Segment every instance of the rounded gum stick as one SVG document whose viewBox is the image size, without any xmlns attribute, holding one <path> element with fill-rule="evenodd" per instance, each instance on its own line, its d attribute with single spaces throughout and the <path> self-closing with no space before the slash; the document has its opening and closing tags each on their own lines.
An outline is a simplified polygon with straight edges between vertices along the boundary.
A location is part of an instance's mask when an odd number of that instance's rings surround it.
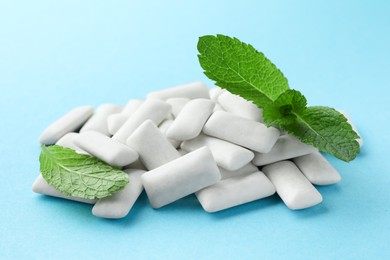
<svg viewBox="0 0 390 260">
<path fill-rule="evenodd" d="M 122 109 L 122 107 L 117 105 L 111 104 L 104 104 L 99 106 L 96 110 L 95 114 L 86 122 L 80 130 L 80 133 L 87 131 L 96 131 L 108 136 L 110 135 L 108 128 L 107 120 L 108 116 L 115 113 L 119 113 Z"/>
<path fill-rule="evenodd" d="M 120 168 L 134 162 L 138 159 L 138 155 L 136 151 L 127 146 L 104 135 L 98 132 L 91 131 L 81 133 L 74 141 L 77 146 L 86 151 L 90 154 L 96 157 L 112 166 Z"/>
<path fill-rule="evenodd" d="M 316 185 L 328 185 L 337 183 L 341 180 L 341 176 L 334 168 L 324 157 L 320 152 L 313 152 L 313 153 L 299 157 L 293 159 L 293 161 L 310 182 Z"/>
<path fill-rule="evenodd" d="M 215 102 L 208 99 L 193 99 L 186 104 L 166 132 L 167 137 L 172 139 L 181 141 L 186 140 L 192 139 L 199 135 L 204 125 L 211 114 L 215 106 Z"/>
<path fill-rule="evenodd" d="M 197 192 L 196 195 L 204 210 L 211 213 L 247 203 L 273 195 L 275 192 L 275 188 L 268 178 L 262 172 L 258 171 L 256 172 L 247 174 L 223 180 L 214 185 L 205 188 Z"/>
<path fill-rule="evenodd" d="M 234 177 L 259 171 L 257 167 L 251 163 L 248 163 L 239 169 L 232 171 L 227 170 L 222 167 L 219 167 L 219 168 L 221 175 L 221 180 L 222 180 Z"/>
<path fill-rule="evenodd" d="M 193 151 L 202 147 L 205 146 L 209 147 L 218 165 L 219 166 L 231 171 L 237 170 L 250 162 L 254 157 L 254 153 L 251 151 L 240 146 L 227 142 L 223 140 L 201 134 L 195 138 L 190 140 L 185 141 L 181 144 L 181 148 L 189 152 Z"/>
<path fill-rule="evenodd" d="M 189 83 L 187 84 L 158 91 L 149 93 L 147 96 L 147 99 L 157 99 L 166 100 L 170 98 L 181 97 L 190 98 L 188 99 L 204 98 L 209 99 L 209 91 L 207 85 L 201 82 L 192 82 L 194 83 Z"/>
<path fill-rule="evenodd" d="M 143 100 L 136 99 L 132 99 L 128 101 L 121 112 L 121 114 L 128 116 L 130 116 L 140 107 L 143 102 Z"/>
<path fill-rule="evenodd" d="M 188 98 L 170 98 L 165 101 L 172 106 L 172 114 L 174 118 L 176 118 L 182 109 L 185 105 L 185 104 L 189 102 L 191 100 Z"/>
<path fill-rule="evenodd" d="M 222 111 L 218 111 L 213 113 L 204 126 L 203 131 L 205 134 L 219 138 L 261 153 L 266 153 L 270 151 L 280 135 L 280 131 L 273 127 L 266 127 L 264 124 L 240 117 L 231 113 Z"/>
<path fill-rule="evenodd" d="M 171 111 L 171 106 L 165 102 L 160 100 L 150 99 L 142 103 L 140 107 L 136 110 L 132 116 L 130 116 L 120 129 L 116 133 L 112 138 L 120 142 L 125 143 L 127 138 L 134 132 L 136 128 L 142 124 L 145 121 L 149 119 L 153 121 L 157 125 L 162 122 L 165 118 Z"/>
<path fill-rule="evenodd" d="M 115 135 L 115 134 L 123 125 L 127 120 L 140 106 L 143 102 L 142 100 L 132 99 L 127 102 L 127 103 L 122 110 L 121 113 L 116 113 L 111 115 L 107 117 L 107 121 L 108 131 L 111 135 Z"/>
<path fill-rule="evenodd" d="M 166 132 L 169 128 L 173 122 L 173 120 L 171 119 L 167 119 L 163 121 L 158 127 L 162 133 L 166 136 Z M 181 142 L 181 141 L 176 140 L 168 138 L 167 138 L 172 145 L 176 148 L 180 146 Z"/>
<path fill-rule="evenodd" d="M 159 167 L 167 163 L 180 157 L 180 153 L 175 149 L 169 141 L 151 120 L 147 120 L 137 128 L 131 136 L 127 140 L 127 145 L 133 149 L 138 152 L 141 161 L 145 167 L 149 170 Z"/>
<path fill-rule="evenodd" d="M 79 135 L 78 133 L 70 132 L 72 133 L 68 133 L 59 139 L 56 143 L 56 145 L 63 146 L 61 147 L 69 148 L 75 151 L 80 154 L 85 154 L 89 155 L 89 153 L 88 153 L 80 148 L 80 147 L 76 145 L 74 141 Z"/>
<path fill-rule="evenodd" d="M 322 202 L 322 197 L 315 187 L 311 184 L 297 167 L 295 164 L 290 161 L 281 161 L 266 166 L 262 168 L 262 170 L 274 185 L 276 189 L 276 191 L 288 208 L 295 210 L 311 207 L 318 204 Z"/>
<path fill-rule="evenodd" d="M 259 122 L 264 122 L 262 115 L 262 110 L 256 106 L 256 105 L 249 101 L 248 101 L 237 95 L 231 94 L 230 92 L 226 91 L 225 91 L 218 96 L 218 102 L 223 108 L 225 110 L 232 113 L 245 118 Z"/>
<path fill-rule="evenodd" d="M 210 99 L 214 101 L 217 101 L 219 96 L 227 90 L 223 89 L 219 88 L 221 87 L 214 87 L 210 89 L 209 92 Z"/>
<path fill-rule="evenodd" d="M 210 150 L 206 146 L 193 152 L 187 154 L 177 159 L 146 173 L 141 177 L 146 193 L 153 208 L 159 208 L 213 184 L 217 183 L 220 179 L 220 172 L 214 160 Z"/>
<path fill-rule="evenodd" d="M 285 160 L 297 157 L 311 153 L 318 150 L 312 146 L 303 143 L 296 138 L 287 134 L 279 137 L 279 138 L 269 153 L 255 153 L 255 156 L 253 160 L 253 164 L 257 166 L 261 166 L 279 161 Z"/>
<path fill-rule="evenodd" d="M 43 132 L 40 137 L 40 144 L 50 145 L 55 144 L 61 137 L 70 132 L 75 132 L 92 116 L 93 112 L 93 107 L 89 106 L 78 107 L 73 109 L 47 127 Z"/>
</svg>

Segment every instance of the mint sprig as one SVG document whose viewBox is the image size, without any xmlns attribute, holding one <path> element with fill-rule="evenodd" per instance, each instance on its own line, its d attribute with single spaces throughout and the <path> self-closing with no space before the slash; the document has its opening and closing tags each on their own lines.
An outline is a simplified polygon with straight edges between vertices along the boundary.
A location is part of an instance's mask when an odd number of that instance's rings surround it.
<svg viewBox="0 0 390 260">
<path fill-rule="evenodd" d="M 360 138 L 341 113 L 332 108 L 321 106 L 307 106 L 306 98 L 298 91 L 289 89 L 288 82 L 280 70 L 260 52 L 255 49 L 250 45 L 242 42 L 237 39 L 222 35 L 208 35 L 199 38 L 198 44 L 199 58 L 200 65 L 204 70 L 205 75 L 214 80 L 216 85 L 244 98 L 251 101 L 263 110 L 264 123 L 268 126 L 276 126 L 299 138 L 302 142 L 312 145 L 321 151 L 331 154 L 344 161 L 352 161 L 361 150 L 356 139 Z"/>
<path fill-rule="evenodd" d="M 74 150 L 56 145 L 45 147 L 47 146 L 43 145 L 39 159 L 40 163 L 40 170 L 44 179 L 51 185 L 66 195 L 71 196 L 89 199 L 98 199 L 110 196 L 115 192 L 125 187 L 128 182 L 128 175 L 124 172 L 109 165 L 96 158 L 86 155 L 76 153 Z"/>
</svg>

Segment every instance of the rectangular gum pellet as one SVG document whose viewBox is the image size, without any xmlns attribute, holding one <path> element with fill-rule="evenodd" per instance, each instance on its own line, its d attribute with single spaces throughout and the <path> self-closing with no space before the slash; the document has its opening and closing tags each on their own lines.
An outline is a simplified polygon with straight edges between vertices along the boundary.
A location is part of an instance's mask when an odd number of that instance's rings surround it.
<svg viewBox="0 0 390 260">
<path fill-rule="evenodd" d="M 141 161 L 148 170 L 152 170 L 180 157 L 180 154 L 164 135 L 151 120 L 147 120 L 137 128 L 131 136 L 127 140 L 127 145 L 137 151 L 140 157 Z"/>
<path fill-rule="evenodd" d="M 92 210 L 93 215 L 104 218 L 118 219 L 127 216 L 129 212 L 143 190 L 141 179 L 141 175 L 146 171 L 134 169 L 128 169 L 123 171 L 128 172 L 129 179 L 129 183 L 121 190 L 115 193 L 109 197 L 103 198 L 97 201 Z"/>
<path fill-rule="evenodd" d="M 227 90 L 222 89 L 219 87 L 214 87 L 210 89 L 209 92 L 210 99 L 214 101 L 217 101 L 219 96 Z"/>
<path fill-rule="evenodd" d="M 172 114 L 174 118 L 176 118 L 182 109 L 185 105 L 185 104 L 189 102 L 191 100 L 188 98 L 182 98 L 178 97 L 180 98 L 170 98 L 165 101 L 172 106 Z"/>
<path fill-rule="evenodd" d="M 54 197 L 76 201 L 89 204 L 93 204 L 97 201 L 95 200 L 87 199 L 69 196 L 67 196 L 62 193 L 47 183 L 46 181 L 41 174 L 40 174 L 35 181 L 32 186 L 32 188 L 33 192 L 37 193 Z"/>
<path fill-rule="evenodd" d="M 136 99 L 132 99 L 128 101 L 121 112 L 121 114 L 128 116 L 130 116 L 140 107 L 143 102 L 143 100 Z"/>
<path fill-rule="evenodd" d="M 229 93 L 231 92 L 225 91 L 218 96 L 218 103 L 227 111 L 242 117 L 259 122 L 263 122 L 262 111 L 261 109 L 251 102 L 246 100 L 239 96 Z"/>
<path fill-rule="evenodd" d="M 276 191 L 288 208 L 295 210 L 311 207 L 318 204 L 322 202 L 322 196 L 297 167 L 293 162 L 289 161 L 281 161 L 266 166 L 262 168 L 262 170 L 274 185 L 276 189 Z"/>
<path fill-rule="evenodd" d="M 220 179 L 220 173 L 218 168 L 210 151 L 206 146 L 188 154 L 146 173 L 141 177 L 146 193 L 153 208 L 159 208 L 186 196 L 206 187 L 217 183 Z"/>
<path fill-rule="evenodd" d="M 268 127 L 261 123 L 234 115 L 228 112 L 218 111 L 213 113 L 203 128 L 203 132 L 208 135 L 216 137 L 242 146 L 257 152 L 266 153 L 270 151 L 280 135 L 280 131 L 273 127 Z"/>
<path fill-rule="evenodd" d="M 317 151 L 317 149 L 312 146 L 303 143 L 296 138 L 286 134 L 287 135 L 280 136 L 270 152 L 266 153 L 255 153 L 255 156 L 253 160 L 253 164 L 257 166 L 261 166 L 279 161 L 290 159 Z"/>
<path fill-rule="evenodd" d="M 219 166 L 231 171 L 237 170 L 250 162 L 254 157 L 254 153 L 251 151 L 242 147 L 223 140 L 201 134 L 195 138 L 190 140 L 185 141 L 181 144 L 181 148 L 185 150 L 190 152 L 205 146 L 209 147 L 218 165 Z"/>
<path fill-rule="evenodd" d="M 257 167 L 251 163 L 249 163 L 236 170 L 232 171 L 230 171 L 222 167 L 219 167 L 219 168 L 221 175 L 221 180 L 222 180 L 234 177 L 259 171 Z"/>
<path fill-rule="evenodd" d="M 115 113 L 119 113 L 122 109 L 122 107 L 117 105 L 111 104 L 103 104 L 98 107 L 93 115 L 83 126 L 80 130 L 80 133 L 87 131 L 96 131 L 101 133 L 107 136 L 111 136 L 108 130 L 108 125 L 107 120 L 108 116 Z"/>
<path fill-rule="evenodd" d="M 79 134 L 74 140 L 75 144 L 90 154 L 111 165 L 115 167 L 122 167 L 130 164 L 138 159 L 138 155 L 136 151 L 125 145 L 105 135 L 98 132 L 92 131 L 88 131 Z"/>
<path fill-rule="evenodd" d="M 149 119 L 153 121 L 157 125 L 162 122 L 165 118 L 171 111 L 171 106 L 165 102 L 160 100 L 150 99 L 142 103 L 139 108 L 135 111 L 133 115 L 129 117 L 123 125 L 115 134 L 112 138 L 120 142 L 125 143 L 127 139 L 137 128 L 139 126 L 145 121 Z"/>
<path fill-rule="evenodd" d="M 334 184 L 340 181 L 341 179 L 340 175 L 333 167 L 324 157 L 320 152 L 315 152 L 299 157 L 293 159 L 293 161 L 310 182 L 316 185 L 327 185 Z"/>
<path fill-rule="evenodd" d="M 147 95 L 147 99 L 157 99 L 166 100 L 170 98 L 182 97 L 191 99 L 200 98 L 204 98 L 209 99 L 209 91 L 207 85 L 201 82 L 194 82 L 187 84 L 178 86 L 154 92 L 152 92 Z"/>
<path fill-rule="evenodd" d="M 107 121 L 108 131 L 111 135 L 115 135 L 116 132 L 120 129 L 130 116 L 134 114 L 134 113 L 140 106 L 143 102 L 142 100 L 132 99 L 127 102 L 127 103 L 123 108 L 121 112 L 119 113 L 112 114 L 107 117 Z"/>
<path fill-rule="evenodd" d="M 162 133 L 166 136 L 166 132 L 169 128 L 173 121 L 172 119 L 167 119 L 163 121 L 158 127 Z M 180 146 L 181 142 L 181 141 L 176 140 L 168 138 L 167 138 L 172 145 L 176 148 Z"/>
<path fill-rule="evenodd" d="M 74 132 L 80 129 L 81 126 L 92 116 L 93 112 L 93 107 L 89 106 L 78 107 L 73 109 L 47 127 L 43 132 L 40 137 L 40 144 L 50 145 L 55 144 L 61 137 L 70 132 Z"/>
<path fill-rule="evenodd" d="M 73 132 L 66 134 L 57 141 L 56 144 L 57 145 L 67 148 L 69 148 L 75 151 L 80 154 L 89 154 L 74 143 L 74 141 L 78 136 L 80 134 Z"/>
<path fill-rule="evenodd" d="M 215 102 L 208 99 L 193 99 L 184 105 L 184 106 L 169 128 L 166 132 L 167 137 L 172 139 L 181 141 L 186 140 L 192 139 L 199 135 L 204 125 L 209 117 L 213 111 L 215 104 Z"/>
<path fill-rule="evenodd" d="M 196 195 L 204 210 L 211 213 L 219 211 L 236 206 L 260 199 L 273 195 L 275 192 L 275 188 L 268 178 L 262 172 L 258 171 L 253 173 L 243 175 L 223 180 L 213 185 L 196 192 Z"/>
</svg>

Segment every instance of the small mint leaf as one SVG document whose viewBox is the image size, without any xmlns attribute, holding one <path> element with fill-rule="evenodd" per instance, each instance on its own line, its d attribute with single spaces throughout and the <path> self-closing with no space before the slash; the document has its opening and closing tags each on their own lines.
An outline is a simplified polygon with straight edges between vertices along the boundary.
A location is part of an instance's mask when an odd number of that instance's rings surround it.
<svg viewBox="0 0 390 260">
<path fill-rule="evenodd" d="M 40 170 L 45 180 L 52 186 L 66 195 L 71 196 L 89 199 L 99 199 L 104 197 L 111 196 L 114 192 L 118 191 L 126 186 L 128 182 L 128 174 L 105 163 L 94 157 L 88 155 L 78 154 L 74 150 L 55 145 L 47 147 L 43 144 L 39 160 L 40 162 Z"/>
<path fill-rule="evenodd" d="M 351 126 L 343 115 L 334 109 L 332 108 L 321 106 L 311 106 L 313 107 L 308 107 L 299 113 L 292 113 L 297 117 L 294 121 L 287 124 L 282 124 L 282 128 L 298 138 L 304 143 L 312 145 L 322 151 L 331 154 L 340 159 L 347 162 L 353 160 L 360 151 L 359 143 L 355 140 L 360 137 L 353 130 Z"/>
</svg>

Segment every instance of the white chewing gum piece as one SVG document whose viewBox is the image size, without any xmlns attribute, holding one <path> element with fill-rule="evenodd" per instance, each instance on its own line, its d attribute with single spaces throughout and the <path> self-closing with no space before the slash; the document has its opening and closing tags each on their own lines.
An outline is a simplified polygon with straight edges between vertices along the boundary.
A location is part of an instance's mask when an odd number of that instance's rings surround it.
<svg viewBox="0 0 390 260">
<path fill-rule="evenodd" d="M 136 151 L 137 151 L 140 157 L 140 160 L 148 170 L 152 170 L 180 157 L 181 156 L 177 150 L 172 145 L 169 141 L 151 120 L 147 120 L 137 128 L 131 136 L 127 140 L 127 145 Z"/>
<path fill-rule="evenodd" d="M 99 106 L 94 114 L 84 125 L 80 130 L 80 133 L 87 131 L 96 131 L 101 133 L 107 136 L 111 136 L 108 130 L 108 125 L 107 120 L 108 116 L 113 115 L 111 114 L 119 113 L 122 109 L 122 107 L 114 104 L 104 104 Z"/>
<path fill-rule="evenodd" d="M 258 171 L 256 172 L 247 174 L 223 180 L 213 185 L 196 192 L 196 195 L 204 210 L 211 213 L 223 210 L 267 197 L 273 195 L 275 192 L 275 188 L 268 178 L 262 172 Z"/>
<path fill-rule="evenodd" d="M 57 141 L 56 144 L 57 145 L 74 150 L 78 153 L 81 154 L 88 154 L 87 152 L 83 150 L 75 144 L 74 140 L 78 137 L 79 134 L 77 133 L 72 132 L 66 134 Z"/>
<path fill-rule="evenodd" d="M 129 100 L 122 110 L 121 113 L 116 113 L 111 115 L 107 117 L 108 132 L 112 135 L 116 135 L 115 134 L 123 125 L 127 120 L 140 106 L 143 102 L 142 100 L 132 99 L 133 100 Z"/>
<path fill-rule="evenodd" d="M 147 95 L 147 99 L 157 99 L 166 100 L 170 98 L 183 97 L 191 99 L 202 98 L 210 99 L 209 98 L 209 93 L 208 86 L 205 84 L 201 82 L 194 82 L 187 84 L 178 86 L 150 93 Z"/>
<path fill-rule="evenodd" d="M 203 131 L 205 134 L 219 138 L 261 153 L 268 153 L 276 142 L 280 134 L 279 130 L 273 127 L 268 127 L 261 123 L 238 116 L 228 112 L 218 111 L 213 113 L 204 126 Z"/>
<path fill-rule="evenodd" d="M 221 93 L 218 98 L 218 102 L 222 107 L 225 111 L 229 112 L 247 119 L 259 122 L 264 122 L 262 115 L 262 110 L 256 106 L 256 105 L 249 101 L 248 101 L 237 95 L 235 95 L 227 91 L 226 91 L 222 93 Z"/>
<path fill-rule="evenodd" d="M 299 157 L 293 159 L 293 161 L 301 171 L 312 184 L 319 185 L 328 185 L 337 183 L 341 180 L 341 176 L 334 168 L 325 158 L 320 152 L 313 152 L 313 153 Z"/>
<path fill-rule="evenodd" d="M 257 166 L 261 166 L 279 161 L 285 160 L 315 152 L 317 149 L 312 146 L 303 143 L 298 139 L 287 134 L 279 137 L 279 138 L 269 153 L 255 153 L 255 156 L 253 160 L 253 164 Z"/>
<path fill-rule="evenodd" d="M 124 169 L 135 169 L 146 170 L 144 171 L 148 170 L 146 168 L 140 160 L 139 157 L 136 161 L 124 167 Z"/>
<path fill-rule="evenodd" d="M 210 115 L 211 115 L 215 105 L 215 102 L 208 99 L 193 99 L 186 104 L 176 118 L 169 128 L 166 132 L 167 137 L 172 139 L 181 141 L 186 140 L 192 139 L 199 135 L 203 127 Z"/>
<path fill-rule="evenodd" d="M 221 175 L 221 180 L 222 180 L 234 177 L 259 171 L 257 167 L 251 163 L 249 163 L 236 170 L 232 171 L 227 170 L 222 167 L 219 167 L 219 168 Z"/>
<path fill-rule="evenodd" d="M 169 119 L 165 120 L 158 126 L 158 127 L 162 133 L 166 136 L 166 132 L 173 122 L 173 120 Z M 181 141 L 176 140 L 168 138 L 167 138 L 169 141 L 173 146 L 173 147 L 178 148 L 180 146 L 181 142 Z"/>
<path fill-rule="evenodd" d="M 80 129 L 81 126 L 92 116 L 93 112 L 93 107 L 89 106 L 82 106 L 73 109 L 47 127 L 43 132 L 40 137 L 40 144 L 50 145 L 55 144 L 61 137 L 70 132 L 75 132 Z"/>
<path fill-rule="evenodd" d="M 229 142 L 219 139 L 201 134 L 193 139 L 182 142 L 181 148 L 189 152 L 196 150 L 204 146 L 209 147 L 216 161 L 218 166 L 222 167 L 230 171 L 233 171 L 238 169 L 249 163 L 254 157 L 254 153 L 247 149 Z"/>
<path fill-rule="evenodd" d="M 222 89 L 219 87 L 214 87 L 210 89 L 209 92 L 210 99 L 216 102 L 217 102 L 219 95 L 220 95 L 227 90 Z"/>
<path fill-rule="evenodd" d="M 140 107 L 143 102 L 143 100 L 134 99 L 130 99 L 123 108 L 122 112 L 120 113 L 125 115 L 127 116 L 130 116 Z"/>
<path fill-rule="evenodd" d="M 356 127 L 351 118 L 347 112 L 340 110 L 336 110 L 339 112 L 344 115 L 344 116 L 347 120 L 347 121 L 351 126 L 354 131 L 358 134 L 360 138 L 357 138 L 356 140 L 359 144 L 360 147 L 364 146 L 363 145 L 363 140 Z"/>
<path fill-rule="evenodd" d="M 32 186 L 32 190 L 33 192 L 41 194 L 59 198 L 71 200 L 84 203 L 91 204 L 95 204 L 96 200 L 80 198 L 76 197 L 68 196 L 65 195 L 61 192 L 57 190 L 52 186 L 48 184 L 41 174 L 40 174 L 35 181 Z"/>
<path fill-rule="evenodd" d="M 115 113 L 117 114 L 113 114 L 107 117 L 107 121 L 108 131 L 111 135 L 115 135 L 115 134 L 123 125 L 127 120 L 130 117 L 126 115 L 121 113 Z"/>
<path fill-rule="evenodd" d="M 104 198 L 98 200 L 92 209 L 92 214 L 98 217 L 114 219 L 122 218 L 127 216 L 136 201 L 142 192 L 143 188 L 141 180 L 141 175 L 146 171 L 140 170 L 132 169 L 123 170 L 128 174 L 129 179 L 129 183 L 121 190 L 115 193 L 111 196 Z"/>
<path fill-rule="evenodd" d="M 185 104 L 189 102 L 191 100 L 188 98 L 170 98 L 165 101 L 172 106 L 172 110 L 171 112 L 174 118 L 176 118 L 182 109 L 185 105 Z"/>
<path fill-rule="evenodd" d="M 115 134 L 112 138 L 120 142 L 125 143 L 128 137 L 145 121 L 149 119 L 153 121 L 157 125 L 162 122 L 165 118 L 171 111 L 171 106 L 165 102 L 157 99 L 150 99 L 142 103 L 139 108 L 135 111 L 133 115 L 129 117 L 127 121 L 123 125 Z"/>
<path fill-rule="evenodd" d="M 222 107 L 222 106 L 217 103 L 214 108 L 213 111 L 213 112 L 220 111 L 225 111 Z"/>
<path fill-rule="evenodd" d="M 159 208 L 213 184 L 217 183 L 220 179 L 220 174 L 211 152 L 206 146 L 193 152 L 187 154 L 175 160 L 161 166 L 142 175 L 141 179 L 150 202 L 153 208 Z"/>
<path fill-rule="evenodd" d="M 289 161 L 281 161 L 266 166 L 262 168 L 262 170 L 274 185 L 276 189 L 276 191 L 288 208 L 293 210 L 297 210 L 306 208 L 311 207 L 318 204 L 322 202 L 322 196 L 297 167 L 293 162 Z"/>
<path fill-rule="evenodd" d="M 100 159 L 110 165 L 120 168 L 130 164 L 138 159 L 138 155 L 137 152 L 123 144 L 104 135 L 98 132 L 91 131 L 81 133 L 74 140 L 75 144 L 92 155 Z"/>
</svg>

